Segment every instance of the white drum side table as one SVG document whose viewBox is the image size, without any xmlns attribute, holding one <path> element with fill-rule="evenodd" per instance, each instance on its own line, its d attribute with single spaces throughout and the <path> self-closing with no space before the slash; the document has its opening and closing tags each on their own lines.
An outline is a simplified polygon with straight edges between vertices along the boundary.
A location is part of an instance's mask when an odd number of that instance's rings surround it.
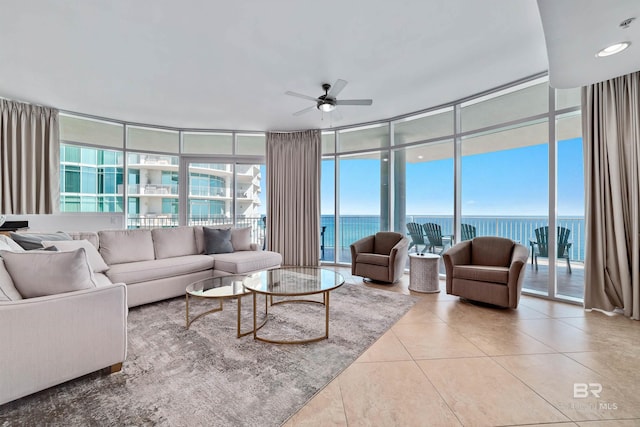
<svg viewBox="0 0 640 427">
<path fill-rule="evenodd" d="M 439 265 L 440 255 L 432 254 L 427 253 L 422 255 L 413 254 L 409 254 L 410 262 L 410 279 L 409 290 L 425 293 L 436 293 L 440 292 L 439 285 Z"/>
</svg>

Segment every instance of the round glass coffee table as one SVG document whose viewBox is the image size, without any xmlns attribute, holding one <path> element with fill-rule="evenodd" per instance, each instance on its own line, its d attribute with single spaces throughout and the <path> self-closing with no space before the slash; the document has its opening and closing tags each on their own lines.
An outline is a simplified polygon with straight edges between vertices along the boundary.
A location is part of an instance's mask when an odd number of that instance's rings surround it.
<svg viewBox="0 0 640 427">
<path fill-rule="evenodd" d="M 297 344 L 314 342 L 329 338 L 329 293 L 344 284 L 344 278 L 338 273 L 331 270 L 314 267 L 287 267 L 263 271 L 247 275 L 243 281 L 244 287 L 253 293 L 253 335 L 255 340 L 279 344 Z M 275 340 L 258 336 L 258 331 L 268 320 L 268 307 L 265 303 L 265 318 L 261 326 L 257 325 L 257 294 L 268 296 L 271 305 L 290 303 L 312 303 L 325 305 L 325 333 L 321 336 L 297 340 Z M 323 294 L 322 301 L 303 299 L 284 299 L 273 302 L 273 297 L 297 297 Z"/>
<path fill-rule="evenodd" d="M 250 334 L 255 331 L 241 332 L 241 303 L 242 297 L 250 293 L 243 285 L 243 280 L 247 276 L 237 275 L 224 276 L 208 278 L 189 284 L 186 288 L 186 328 L 188 329 L 194 320 L 208 314 L 218 312 L 223 310 L 223 300 L 237 297 L 237 337 L 239 338 Z M 189 298 L 215 299 L 219 301 L 219 306 L 213 309 L 199 314 L 190 319 L 189 302 Z M 265 296 L 265 308 L 267 304 L 267 300 Z"/>
</svg>

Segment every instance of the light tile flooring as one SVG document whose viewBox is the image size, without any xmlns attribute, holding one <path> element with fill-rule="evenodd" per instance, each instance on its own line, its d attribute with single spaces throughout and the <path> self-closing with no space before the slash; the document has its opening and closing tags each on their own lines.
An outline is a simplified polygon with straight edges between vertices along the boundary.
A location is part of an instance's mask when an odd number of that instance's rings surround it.
<svg viewBox="0 0 640 427">
<path fill-rule="evenodd" d="M 401 282 L 392 286 L 366 285 L 419 296 L 419 302 L 355 362 L 340 374 L 288 421 L 284 426 L 496 426 L 521 425 L 613 427 L 640 426 L 640 323 L 620 316 L 609 317 L 597 312 L 585 312 L 582 307 L 523 296 L 517 310 L 498 309 L 472 304 L 446 294 L 444 282 L 440 282 L 441 294 L 420 294 L 407 291 L 409 279 L 406 274 Z M 349 269 L 337 268 L 349 283 L 365 286 L 360 277 L 351 277 Z"/>
</svg>

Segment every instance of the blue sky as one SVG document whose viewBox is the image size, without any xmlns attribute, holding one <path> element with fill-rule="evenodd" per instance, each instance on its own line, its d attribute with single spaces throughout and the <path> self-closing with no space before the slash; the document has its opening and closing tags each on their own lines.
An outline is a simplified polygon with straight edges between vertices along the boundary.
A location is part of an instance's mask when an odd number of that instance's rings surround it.
<svg viewBox="0 0 640 427">
<path fill-rule="evenodd" d="M 462 162 L 462 213 L 466 216 L 486 215 L 501 216 L 548 216 L 548 144 L 539 145 L 463 157 Z M 453 215 L 453 159 L 446 159 L 431 162 L 407 164 L 406 177 L 406 211 L 408 215 Z M 380 200 L 380 161 L 371 159 L 343 159 L 341 163 L 340 190 L 341 213 L 345 215 L 378 215 Z M 563 216 L 584 216 L 584 196 L 582 138 L 576 138 L 558 142 L 558 215 Z M 333 188 L 334 184 L 332 162 L 324 161 L 322 171 L 322 214 L 333 214 Z"/>
</svg>

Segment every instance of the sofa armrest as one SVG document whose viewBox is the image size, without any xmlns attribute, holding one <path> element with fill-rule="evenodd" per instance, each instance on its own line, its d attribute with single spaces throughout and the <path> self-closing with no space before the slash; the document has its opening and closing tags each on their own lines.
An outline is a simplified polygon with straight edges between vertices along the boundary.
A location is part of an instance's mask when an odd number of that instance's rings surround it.
<svg viewBox="0 0 640 427">
<path fill-rule="evenodd" d="M 390 272 L 389 281 L 393 282 L 401 276 L 400 272 L 404 272 L 408 250 L 409 240 L 407 237 L 402 237 L 398 243 L 391 249 L 389 262 Z"/>
<path fill-rule="evenodd" d="M 0 303 L 0 367 L 0 405 L 7 402 L 89 373 L 121 363 L 125 360 L 127 347 L 127 293 L 125 284 L 119 283 L 89 289 L 42 297 Z"/>
<path fill-rule="evenodd" d="M 355 265 L 356 257 L 358 253 L 372 253 L 374 248 L 374 236 L 368 236 L 363 238 L 352 243 L 350 246 L 352 261 L 351 263 L 352 267 L 352 274 L 355 274 Z"/>
<path fill-rule="evenodd" d="M 450 248 L 442 255 L 446 273 L 446 287 L 448 295 L 452 291 L 453 269 L 454 265 L 466 265 L 471 264 L 471 250 L 472 240 L 468 240 L 459 243 Z"/>
<path fill-rule="evenodd" d="M 250 246 L 250 250 L 253 251 L 261 251 L 262 249 L 262 247 L 255 243 L 251 243 Z"/>
<path fill-rule="evenodd" d="M 519 302 L 523 282 L 526 269 L 525 267 L 529 256 L 529 249 L 521 244 L 515 244 L 512 255 L 511 262 L 509 268 L 509 277 L 508 281 L 509 295 L 509 306 L 512 308 L 516 308 Z"/>
</svg>

